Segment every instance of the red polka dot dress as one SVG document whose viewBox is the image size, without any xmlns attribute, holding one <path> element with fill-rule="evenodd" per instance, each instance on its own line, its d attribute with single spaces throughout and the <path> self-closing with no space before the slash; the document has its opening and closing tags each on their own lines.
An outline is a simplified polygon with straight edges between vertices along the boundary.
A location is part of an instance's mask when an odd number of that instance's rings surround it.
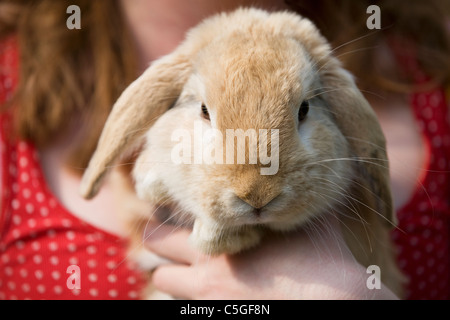
<svg viewBox="0 0 450 320">
<path fill-rule="evenodd" d="M 398 247 L 400 267 L 408 277 L 407 294 L 408 299 L 450 299 L 450 236 L 449 232 L 450 224 L 450 132 L 449 109 L 445 102 L 444 92 L 440 90 L 412 95 L 411 100 L 416 118 L 425 139 L 428 157 L 425 170 L 410 202 L 397 212 L 399 222 L 398 229 L 394 231 L 393 238 Z"/>
<path fill-rule="evenodd" d="M 410 95 L 410 101 L 415 118 L 421 131 L 427 152 L 426 164 L 415 191 L 409 202 L 397 211 L 397 215 L 399 222 L 398 229 L 393 232 L 392 236 L 397 246 L 399 266 L 408 278 L 408 283 L 406 287 L 407 299 L 439 299 L 446 300 L 450 298 L 450 111 L 450 105 L 443 89 L 436 88 L 423 92 L 414 93 Z M 417 84 L 425 84 L 429 79 L 421 70 L 413 54 L 415 47 L 409 43 L 392 42 L 395 53 L 405 72 L 414 78 Z"/>
<path fill-rule="evenodd" d="M 16 141 L 11 138 L 11 116 L 4 112 L 0 117 L 1 192 L 0 225 L 0 299 L 138 299 L 145 282 L 145 275 L 134 268 L 126 259 L 126 242 L 75 217 L 62 206 L 48 188 L 41 170 L 38 154 L 32 144 L 25 141 Z M 17 46 L 14 38 L 0 44 L 0 105 L 9 99 L 17 82 Z"/>
<path fill-rule="evenodd" d="M 125 262 L 124 241 L 102 230 L 96 228 L 71 215 L 57 200 L 49 190 L 41 172 L 38 155 L 32 144 L 22 141 L 12 141 L 9 136 L 11 121 L 6 113 L 0 116 L 1 196 L 0 221 L 0 299 L 136 299 L 144 282 L 144 276 Z M 411 104 L 425 141 L 428 153 L 426 169 L 411 200 L 397 212 L 399 225 L 392 235 L 397 248 L 399 265 L 409 280 L 406 290 L 408 299 L 450 299 L 450 176 L 450 117 L 443 90 L 437 89 L 428 92 L 411 94 Z M 14 40 L 0 45 L 0 103 L 8 100 L 17 81 L 17 49 Z"/>
</svg>

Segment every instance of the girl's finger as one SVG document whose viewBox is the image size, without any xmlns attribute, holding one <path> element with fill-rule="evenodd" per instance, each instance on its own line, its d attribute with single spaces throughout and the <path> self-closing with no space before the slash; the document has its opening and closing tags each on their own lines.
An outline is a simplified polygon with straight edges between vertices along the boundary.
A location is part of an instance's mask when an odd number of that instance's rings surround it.
<svg viewBox="0 0 450 320">
<path fill-rule="evenodd" d="M 191 264 L 206 257 L 199 252 L 190 244 L 188 239 L 190 232 L 190 230 L 174 226 L 158 224 L 153 222 L 146 228 L 146 233 L 144 234 L 145 244 L 146 248 L 163 257 L 178 263 Z"/>
<path fill-rule="evenodd" d="M 168 294 L 175 298 L 182 299 L 194 299 L 195 293 L 198 288 L 196 288 L 196 281 L 192 281 L 192 271 L 190 267 L 182 265 L 176 265 L 171 264 L 158 267 L 152 274 L 152 283 L 154 287 L 158 290 Z"/>
</svg>

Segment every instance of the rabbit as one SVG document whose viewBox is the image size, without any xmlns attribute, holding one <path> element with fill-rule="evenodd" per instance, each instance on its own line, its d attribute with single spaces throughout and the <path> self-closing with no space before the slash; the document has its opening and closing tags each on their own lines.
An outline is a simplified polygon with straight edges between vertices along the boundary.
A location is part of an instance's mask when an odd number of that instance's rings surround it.
<svg viewBox="0 0 450 320">
<path fill-rule="evenodd" d="M 374 111 L 358 89 L 352 76 L 333 55 L 330 45 L 310 20 L 288 11 L 270 12 L 254 8 L 241 8 L 231 12 L 218 14 L 206 19 L 188 32 L 184 41 L 171 53 L 153 62 L 148 69 L 123 92 L 113 107 L 81 183 L 80 192 L 87 199 L 95 197 L 109 168 L 128 155 L 133 154 L 135 161 L 130 173 L 134 180 L 129 187 L 135 189 L 135 201 L 150 204 L 155 208 L 167 205 L 177 212 L 180 220 L 192 226 L 191 240 L 193 245 L 207 254 L 236 253 L 256 246 L 267 231 L 284 232 L 303 227 L 316 218 L 333 211 L 338 214 L 346 243 L 358 262 L 365 266 L 379 265 L 383 283 L 401 297 L 404 280 L 395 262 L 395 253 L 388 234 L 396 224 L 390 189 L 389 169 L 384 136 Z M 224 138 L 227 130 L 271 130 L 279 136 L 261 137 L 259 142 L 278 155 L 275 171 L 270 174 L 261 174 L 268 165 L 260 160 L 250 163 L 251 150 L 260 150 L 262 146 L 250 138 L 244 163 L 196 163 L 193 153 L 185 155 L 188 163 L 175 163 L 173 156 L 179 140 L 174 139 L 174 131 L 183 130 L 194 137 L 198 128 L 216 130 L 208 137 L 199 137 L 203 144 L 238 152 L 237 146 L 214 138 L 221 133 Z M 148 221 L 152 210 L 140 210 L 130 220 Z M 193 147 L 197 141 L 187 141 L 184 146 Z"/>
</svg>

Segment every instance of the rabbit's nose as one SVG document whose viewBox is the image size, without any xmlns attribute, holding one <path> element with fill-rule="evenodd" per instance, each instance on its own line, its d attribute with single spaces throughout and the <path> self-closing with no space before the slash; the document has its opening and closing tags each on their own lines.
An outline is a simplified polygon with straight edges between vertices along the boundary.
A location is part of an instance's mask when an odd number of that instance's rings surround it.
<svg viewBox="0 0 450 320">
<path fill-rule="evenodd" d="M 279 195 L 281 194 L 283 182 L 281 178 L 277 176 L 263 176 L 259 174 L 258 167 L 246 167 L 242 171 L 234 173 L 236 178 L 231 180 L 233 190 L 236 196 L 251 206 L 255 209 L 255 215 L 261 215 L 261 209 L 275 199 Z"/>
<path fill-rule="evenodd" d="M 251 192 L 244 194 L 236 194 L 239 198 L 248 204 L 253 207 L 253 212 L 256 216 L 260 216 L 263 208 L 273 200 L 280 194 L 278 193 L 274 193 L 269 191 L 269 193 L 264 194 L 260 194 L 256 192 Z"/>
</svg>

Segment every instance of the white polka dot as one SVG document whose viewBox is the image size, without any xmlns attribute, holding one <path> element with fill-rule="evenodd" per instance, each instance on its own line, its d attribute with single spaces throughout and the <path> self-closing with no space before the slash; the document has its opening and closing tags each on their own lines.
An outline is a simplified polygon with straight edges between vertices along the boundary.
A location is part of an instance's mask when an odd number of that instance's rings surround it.
<svg viewBox="0 0 450 320">
<path fill-rule="evenodd" d="M 406 225 L 405 230 L 408 233 L 412 233 L 415 229 L 416 228 L 415 224 L 411 223 L 410 223 Z"/>
<path fill-rule="evenodd" d="M 30 214 L 34 212 L 34 208 L 33 204 L 29 203 L 27 203 L 25 208 L 28 214 Z"/>
<path fill-rule="evenodd" d="M 13 209 L 15 210 L 19 209 L 20 205 L 20 202 L 16 199 L 14 199 L 11 204 Z"/>
<path fill-rule="evenodd" d="M 67 246 L 68 251 L 73 253 L 77 250 L 77 246 L 73 243 L 69 243 Z"/>
<path fill-rule="evenodd" d="M 117 249 L 113 247 L 109 247 L 107 250 L 107 254 L 110 256 L 113 256 L 117 254 Z"/>
<path fill-rule="evenodd" d="M 18 229 L 14 229 L 12 232 L 12 234 L 13 238 L 17 239 L 18 238 L 22 235 L 21 234 L 19 230 Z"/>
<path fill-rule="evenodd" d="M 51 242 L 48 247 L 50 247 L 48 248 L 52 251 L 56 251 L 58 248 L 58 244 L 55 242 Z"/>
<path fill-rule="evenodd" d="M 36 251 L 40 250 L 41 246 L 39 242 L 35 241 L 31 244 L 32 249 L 35 251 Z"/>
<path fill-rule="evenodd" d="M 24 264 L 26 260 L 25 256 L 23 255 L 18 255 L 17 260 L 19 263 L 20 264 Z"/>
<path fill-rule="evenodd" d="M 79 261 L 77 257 L 72 257 L 69 259 L 69 263 L 73 265 L 77 265 Z"/>
<path fill-rule="evenodd" d="M 434 249 L 434 245 L 432 243 L 428 243 L 425 248 L 425 249 L 427 253 L 431 253 Z"/>
<path fill-rule="evenodd" d="M 23 269 L 20 269 L 19 273 L 22 278 L 26 278 L 28 275 L 28 271 L 26 269 L 22 268 Z"/>
<path fill-rule="evenodd" d="M 428 188 L 428 192 L 434 192 L 436 191 L 438 187 L 436 182 L 432 181 L 431 181 Z"/>
<path fill-rule="evenodd" d="M 78 296 L 81 292 L 79 289 L 75 289 L 71 290 L 74 295 Z"/>
<path fill-rule="evenodd" d="M 92 288 L 89 290 L 89 294 L 93 297 L 97 297 L 98 295 L 98 289 L 94 288 Z"/>
<path fill-rule="evenodd" d="M 13 224 L 17 225 L 21 224 L 22 219 L 21 218 L 19 215 L 13 215 L 12 219 L 13 223 Z"/>
<path fill-rule="evenodd" d="M 43 278 L 43 274 L 42 270 L 36 270 L 35 273 L 35 277 L 39 280 L 41 280 Z"/>
<path fill-rule="evenodd" d="M 51 256 L 49 261 L 50 261 L 51 264 L 56 266 L 57 265 L 59 264 L 59 258 L 56 256 Z"/>
<path fill-rule="evenodd" d="M 1 261 L 5 263 L 5 264 L 9 262 L 10 260 L 9 255 L 7 254 L 5 254 L 1 257 Z"/>
<path fill-rule="evenodd" d="M 13 272 L 13 269 L 10 267 L 6 267 L 4 270 L 5 274 L 8 276 L 12 276 Z"/>
<path fill-rule="evenodd" d="M 132 284 L 135 284 L 137 282 L 136 278 L 132 276 L 130 276 L 130 278 L 129 276 L 127 280 L 128 284 L 134 285 Z"/>
<path fill-rule="evenodd" d="M 70 231 L 66 232 L 66 238 L 70 241 L 71 241 L 75 239 L 75 233 L 73 231 Z"/>
<path fill-rule="evenodd" d="M 138 293 L 135 291 L 129 291 L 128 293 L 128 297 L 132 299 L 134 299 L 138 298 Z"/>
<path fill-rule="evenodd" d="M 107 278 L 108 281 L 112 283 L 115 283 L 117 280 L 117 276 L 113 274 L 109 274 Z"/>
<path fill-rule="evenodd" d="M 96 260 L 92 259 L 89 259 L 87 263 L 88 267 L 93 268 L 94 268 L 98 265 L 97 264 Z"/>
<path fill-rule="evenodd" d="M 59 280 L 61 276 L 60 272 L 56 270 L 53 270 L 51 274 L 53 279 L 55 280 Z"/>
<path fill-rule="evenodd" d="M 16 245 L 16 248 L 20 250 L 22 250 L 24 248 L 25 244 L 22 240 L 18 240 L 15 245 Z"/>
<path fill-rule="evenodd" d="M 27 145 L 24 141 L 20 141 L 18 145 L 18 150 L 22 152 L 23 152 L 27 149 Z"/>
<path fill-rule="evenodd" d="M 432 107 L 436 107 L 439 106 L 439 105 L 442 100 L 441 95 L 438 93 L 434 93 L 430 98 L 430 104 Z"/>
<path fill-rule="evenodd" d="M 54 293 L 58 295 L 62 293 L 63 290 L 61 286 L 57 285 L 53 288 Z"/>
<path fill-rule="evenodd" d="M 435 259 L 431 258 L 429 260 L 428 258 L 427 265 L 427 266 L 431 268 L 432 267 L 435 265 Z"/>
<path fill-rule="evenodd" d="M 40 255 L 34 255 L 33 258 L 33 262 L 36 264 L 41 264 L 43 259 L 42 260 L 42 256 Z"/>
<path fill-rule="evenodd" d="M 28 226 L 31 228 L 35 228 L 37 224 L 36 220 L 34 219 L 29 219 L 27 222 Z"/>
<path fill-rule="evenodd" d="M 20 178 L 22 182 L 27 183 L 29 181 L 29 177 L 28 173 L 24 172 L 22 172 Z"/>
<path fill-rule="evenodd" d="M 411 237 L 410 241 L 410 245 L 412 246 L 416 246 L 419 240 L 416 236 L 412 236 L 414 237 Z"/>
<path fill-rule="evenodd" d="M 26 197 L 26 199 L 30 198 L 31 194 L 31 192 L 28 188 L 24 188 L 22 192 L 22 193 L 25 199 Z"/>
<path fill-rule="evenodd" d="M 15 282 L 9 281 L 7 284 L 8 288 L 11 290 L 15 290 L 16 286 Z"/>
<path fill-rule="evenodd" d="M 67 228 L 72 226 L 72 222 L 68 219 L 63 219 L 61 222 L 63 226 Z"/>
<path fill-rule="evenodd" d="M 96 253 L 97 252 L 97 248 L 95 246 L 91 245 L 92 246 L 87 247 L 87 253 L 92 255 Z"/>
<path fill-rule="evenodd" d="M 418 206 L 418 208 L 420 212 L 424 212 L 428 210 L 428 203 L 426 202 L 421 202 Z"/>
<path fill-rule="evenodd" d="M 114 261 L 110 260 L 111 261 L 108 261 L 106 265 L 108 269 L 114 269 L 116 267 L 116 263 Z"/>
<path fill-rule="evenodd" d="M 14 178 L 17 174 L 17 170 L 15 166 L 11 164 L 9 167 L 9 172 Z"/>
<path fill-rule="evenodd" d="M 420 282 L 419 282 L 418 286 L 419 290 L 424 290 L 426 287 L 426 282 L 422 281 Z"/>
<path fill-rule="evenodd" d="M 419 260 L 420 259 L 422 254 L 421 253 L 420 251 L 414 251 L 413 255 L 413 259 L 415 260 Z"/>
<path fill-rule="evenodd" d="M 423 266 L 419 266 L 416 270 L 416 274 L 418 275 L 422 275 L 424 272 L 424 268 Z"/>
<path fill-rule="evenodd" d="M 440 136 L 436 136 L 434 137 L 433 137 L 432 141 L 432 145 L 437 148 L 441 147 L 442 143 L 442 138 Z"/>
<path fill-rule="evenodd" d="M 40 203 L 42 203 L 45 199 L 44 194 L 40 192 L 39 191 L 36 195 L 36 200 Z"/>
<path fill-rule="evenodd" d="M 437 132 L 438 128 L 437 122 L 433 120 L 431 120 L 428 124 L 428 130 L 432 133 L 433 133 Z"/>
<path fill-rule="evenodd" d="M 424 107 L 427 103 L 427 99 L 425 95 L 421 94 L 417 96 L 417 102 L 420 107 Z"/>
<path fill-rule="evenodd" d="M 48 216 L 49 212 L 47 207 L 42 207 L 41 206 L 40 211 L 41 216 L 45 217 Z"/>
<path fill-rule="evenodd" d="M 25 168 L 28 164 L 28 159 L 25 157 L 20 157 L 19 162 L 19 166 L 23 168 L 24 166 Z"/>
<path fill-rule="evenodd" d="M 27 293 L 30 292 L 31 288 L 29 284 L 28 283 L 24 283 L 24 285 L 23 283 L 21 287 L 23 291 L 23 292 Z"/>
<path fill-rule="evenodd" d="M 118 294 L 117 290 L 113 289 L 112 289 L 108 291 L 108 295 L 113 298 L 117 297 L 118 295 Z"/>
<path fill-rule="evenodd" d="M 41 284 L 37 286 L 37 289 L 38 293 L 42 294 L 45 293 L 46 289 L 44 285 L 42 284 Z"/>
<path fill-rule="evenodd" d="M 96 282 L 98 280 L 98 276 L 94 273 L 90 273 L 88 276 L 89 281 L 94 282 Z"/>
</svg>

